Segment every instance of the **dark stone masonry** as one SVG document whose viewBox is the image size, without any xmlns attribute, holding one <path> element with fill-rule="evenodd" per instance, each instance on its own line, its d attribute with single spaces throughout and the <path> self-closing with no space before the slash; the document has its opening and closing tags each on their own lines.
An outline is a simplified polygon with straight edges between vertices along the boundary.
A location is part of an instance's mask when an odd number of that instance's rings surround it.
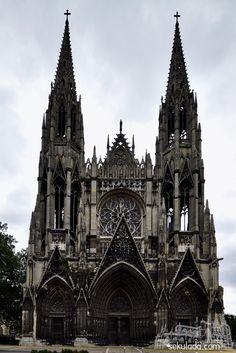
<svg viewBox="0 0 236 353">
<path fill-rule="evenodd" d="M 175 31 L 166 94 L 161 103 L 159 117 L 159 133 L 154 142 L 156 147 L 155 159 L 153 163 L 148 152 L 140 162 L 135 156 L 135 143 L 127 141 L 121 121 L 116 135 L 111 144 L 107 140 L 107 153 L 104 159 L 97 159 L 95 147 L 92 159 L 85 159 L 84 148 L 84 125 L 80 98 L 77 99 L 71 48 L 68 16 L 67 12 L 65 27 L 55 80 L 51 87 L 48 106 L 43 120 L 42 133 L 42 143 L 39 161 L 38 191 L 35 209 L 32 214 L 28 251 L 27 280 L 24 287 L 22 318 L 23 322 L 22 332 L 25 339 L 39 340 L 53 344 L 67 343 L 84 338 L 100 344 L 147 344 L 154 341 L 156 335 L 164 326 L 168 331 L 177 324 L 194 325 L 202 320 L 222 322 L 223 316 L 223 291 L 218 282 L 218 264 L 214 222 L 207 203 L 204 199 L 204 169 L 201 150 L 201 128 L 198 120 L 196 95 L 190 90 L 180 35 L 178 16 L 176 16 Z"/>
</svg>

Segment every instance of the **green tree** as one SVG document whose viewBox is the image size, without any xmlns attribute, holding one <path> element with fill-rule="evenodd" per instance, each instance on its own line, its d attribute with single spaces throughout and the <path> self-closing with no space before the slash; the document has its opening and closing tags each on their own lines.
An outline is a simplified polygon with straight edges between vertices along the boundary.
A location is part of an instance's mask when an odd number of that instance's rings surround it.
<svg viewBox="0 0 236 353">
<path fill-rule="evenodd" d="M 233 341 L 236 341 L 236 316 L 231 314 L 225 314 L 225 318 L 228 325 L 230 326 L 232 338 Z"/>
<path fill-rule="evenodd" d="M 20 305 L 21 299 L 22 289 L 22 285 L 25 280 L 26 256 L 26 251 L 22 249 L 20 252 L 16 253 L 15 250 L 15 245 L 16 241 L 13 236 L 7 233 L 7 224 L 0 222 L 0 320 L 5 323 L 13 330 L 18 330 L 20 325 L 21 311 Z"/>
</svg>

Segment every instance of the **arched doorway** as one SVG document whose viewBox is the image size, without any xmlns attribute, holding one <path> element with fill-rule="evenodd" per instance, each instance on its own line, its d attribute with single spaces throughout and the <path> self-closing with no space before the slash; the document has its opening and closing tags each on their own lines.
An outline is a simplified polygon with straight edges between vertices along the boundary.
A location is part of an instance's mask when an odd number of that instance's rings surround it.
<svg viewBox="0 0 236 353">
<path fill-rule="evenodd" d="M 131 302 L 130 301 L 127 294 L 123 290 L 119 289 L 114 293 L 113 293 L 108 303 L 107 311 L 108 313 L 107 336 L 108 342 L 109 344 L 122 345 L 126 344 L 126 345 L 130 344 L 130 322 L 132 314 Z"/>
<path fill-rule="evenodd" d="M 45 284 L 40 290 L 37 301 L 37 337 L 46 341 L 51 344 L 63 344 L 69 342 L 74 338 L 75 318 L 75 312 L 73 295 L 71 290 L 65 281 L 56 276 Z"/>
<path fill-rule="evenodd" d="M 207 296 L 205 290 L 196 282 L 189 278 L 187 278 L 175 287 L 171 294 L 171 304 L 172 322 L 174 326 L 178 324 L 186 325 L 191 326 L 195 326 L 197 321 L 203 320 L 207 320 Z"/>
<path fill-rule="evenodd" d="M 139 271 L 132 266 L 124 262 L 120 262 L 111 266 L 100 275 L 90 289 L 90 331 L 94 341 L 101 344 L 115 344 L 122 345 L 135 344 L 139 345 L 146 344 L 154 339 L 155 332 L 154 327 L 154 310 L 155 292 L 149 280 Z"/>
</svg>

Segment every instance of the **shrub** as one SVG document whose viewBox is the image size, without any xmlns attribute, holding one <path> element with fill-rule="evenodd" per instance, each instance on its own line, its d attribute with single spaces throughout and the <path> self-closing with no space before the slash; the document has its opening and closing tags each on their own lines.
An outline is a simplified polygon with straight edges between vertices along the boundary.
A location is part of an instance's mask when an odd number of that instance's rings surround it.
<svg viewBox="0 0 236 353">
<path fill-rule="evenodd" d="M 32 348 L 31 353 L 57 353 L 57 351 L 51 352 L 53 351 L 49 351 L 48 349 L 44 349 L 36 350 L 38 349 L 33 349 Z"/>
<path fill-rule="evenodd" d="M 13 345 L 18 345 L 19 343 L 19 341 L 15 339 L 15 337 L 14 336 L 10 336 L 0 335 L 0 344 L 4 344 L 8 345 L 6 344 Z"/>
</svg>

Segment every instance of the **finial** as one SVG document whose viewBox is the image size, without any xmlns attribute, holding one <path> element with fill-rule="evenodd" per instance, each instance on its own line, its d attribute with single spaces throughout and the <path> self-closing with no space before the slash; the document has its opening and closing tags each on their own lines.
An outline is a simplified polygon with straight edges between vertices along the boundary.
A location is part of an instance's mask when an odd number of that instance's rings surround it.
<svg viewBox="0 0 236 353">
<path fill-rule="evenodd" d="M 96 147 L 94 146 L 93 150 L 92 163 L 92 164 L 97 163 L 96 151 Z"/>
<path fill-rule="evenodd" d="M 209 204 L 208 199 L 206 201 L 205 212 L 209 214 L 210 214 Z"/>
<path fill-rule="evenodd" d="M 120 120 L 120 134 L 122 134 L 122 120 Z"/>
<path fill-rule="evenodd" d="M 93 151 L 93 157 L 96 157 L 96 146 L 94 144 Z"/>
<path fill-rule="evenodd" d="M 180 16 L 178 12 L 178 10 L 174 16 L 176 19 L 176 23 L 178 23 L 178 19 Z"/>
<path fill-rule="evenodd" d="M 132 150 L 134 154 L 135 148 L 134 136 L 134 134 L 132 137 Z"/>
<path fill-rule="evenodd" d="M 68 9 L 67 9 L 65 13 L 64 14 L 66 17 L 66 21 L 68 21 L 68 16 L 71 15 L 71 14 Z"/>
</svg>

